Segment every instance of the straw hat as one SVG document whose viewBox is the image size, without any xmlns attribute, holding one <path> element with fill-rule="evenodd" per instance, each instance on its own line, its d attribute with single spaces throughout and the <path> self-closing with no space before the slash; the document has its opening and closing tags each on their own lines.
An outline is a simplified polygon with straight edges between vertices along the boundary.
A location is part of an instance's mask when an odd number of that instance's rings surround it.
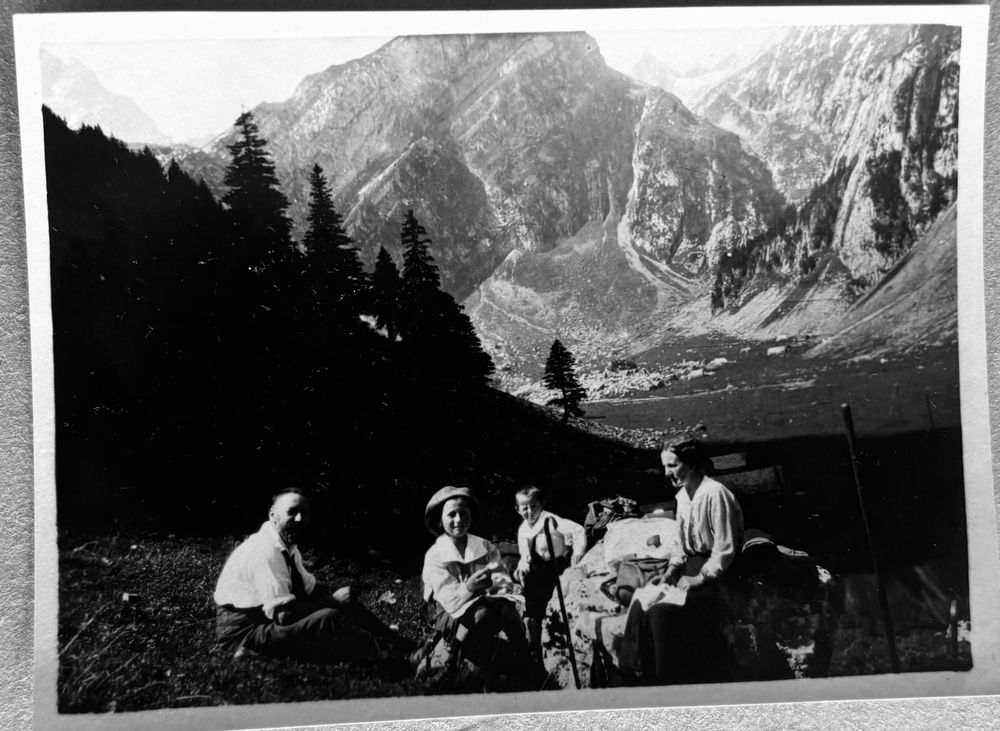
<svg viewBox="0 0 1000 731">
<path fill-rule="evenodd" d="M 440 523 L 442 506 L 447 500 L 460 497 L 466 499 L 475 510 L 477 506 L 477 500 L 468 487 L 445 486 L 437 491 L 430 499 L 425 509 L 425 524 L 433 535 L 440 535 L 443 531 Z"/>
</svg>

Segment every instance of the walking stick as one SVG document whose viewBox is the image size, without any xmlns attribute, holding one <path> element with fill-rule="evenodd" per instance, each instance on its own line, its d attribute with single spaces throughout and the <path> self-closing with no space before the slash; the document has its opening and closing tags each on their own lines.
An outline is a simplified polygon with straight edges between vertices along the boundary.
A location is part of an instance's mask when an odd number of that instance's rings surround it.
<svg viewBox="0 0 1000 731">
<path fill-rule="evenodd" d="M 581 683 L 575 657 L 575 654 L 572 642 L 572 633 L 561 587 L 561 583 L 557 575 L 556 582 L 557 595 L 561 613 L 567 632 L 567 643 L 569 652 L 569 656 L 576 689 L 581 689 Z M 551 559 L 555 562 L 556 558 L 553 543 L 549 527 L 549 522 L 552 518 L 546 518 L 543 527 Z"/>
<path fill-rule="evenodd" d="M 886 587 L 881 573 L 864 502 L 862 485 L 859 470 L 859 460 L 855 445 L 855 436 L 850 404 L 844 402 L 842 409 L 852 466 L 853 476 L 869 549 L 874 569 L 886 634 L 891 668 L 894 673 L 900 673 L 900 668 L 895 639 L 895 635 L 887 599 Z"/>
</svg>

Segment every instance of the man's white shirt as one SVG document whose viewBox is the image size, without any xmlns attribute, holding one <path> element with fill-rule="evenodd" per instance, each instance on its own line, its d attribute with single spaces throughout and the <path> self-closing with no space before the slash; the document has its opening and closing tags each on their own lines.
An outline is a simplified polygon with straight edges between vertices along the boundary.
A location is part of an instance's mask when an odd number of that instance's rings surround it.
<svg viewBox="0 0 1000 731">
<path fill-rule="evenodd" d="M 304 568 L 300 551 L 296 546 L 286 547 L 274 525 L 269 521 L 263 523 L 258 531 L 246 539 L 228 558 L 220 575 L 214 595 L 215 602 L 219 605 L 229 605 L 241 609 L 261 607 L 268 618 L 273 619 L 276 609 L 295 600 L 292 588 L 292 578 L 285 557 L 285 551 L 291 558 L 302 577 L 306 594 L 311 593 L 316 585 L 316 578 Z"/>
</svg>

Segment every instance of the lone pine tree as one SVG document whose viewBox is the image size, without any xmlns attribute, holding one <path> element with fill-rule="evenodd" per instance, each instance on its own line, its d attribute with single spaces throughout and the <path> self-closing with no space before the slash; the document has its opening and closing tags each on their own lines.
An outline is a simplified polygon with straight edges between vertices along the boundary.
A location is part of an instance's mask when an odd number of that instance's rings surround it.
<svg viewBox="0 0 1000 731">
<path fill-rule="evenodd" d="M 552 344 L 546 361 L 543 379 L 544 385 L 550 389 L 560 391 L 561 395 L 551 399 L 548 403 L 563 406 L 563 423 L 567 422 L 569 415 L 582 416 L 584 412 L 579 405 L 586 396 L 586 390 L 579 384 L 575 372 L 575 358 L 557 338 Z"/>
</svg>

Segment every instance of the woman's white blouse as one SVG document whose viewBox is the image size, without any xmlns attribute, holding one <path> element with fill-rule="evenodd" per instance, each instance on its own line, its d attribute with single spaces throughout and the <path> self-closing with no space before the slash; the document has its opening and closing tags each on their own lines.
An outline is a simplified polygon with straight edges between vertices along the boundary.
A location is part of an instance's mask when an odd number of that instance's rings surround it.
<svg viewBox="0 0 1000 731">
<path fill-rule="evenodd" d="M 744 527 L 741 507 L 733 494 L 721 483 L 709 477 L 704 477 L 691 498 L 683 487 L 676 493 L 678 530 L 676 542 L 671 551 L 671 565 L 684 565 L 689 557 L 698 556 L 707 557 L 699 572 L 708 578 L 715 578 L 731 565 L 741 547 Z"/>
</svg>

